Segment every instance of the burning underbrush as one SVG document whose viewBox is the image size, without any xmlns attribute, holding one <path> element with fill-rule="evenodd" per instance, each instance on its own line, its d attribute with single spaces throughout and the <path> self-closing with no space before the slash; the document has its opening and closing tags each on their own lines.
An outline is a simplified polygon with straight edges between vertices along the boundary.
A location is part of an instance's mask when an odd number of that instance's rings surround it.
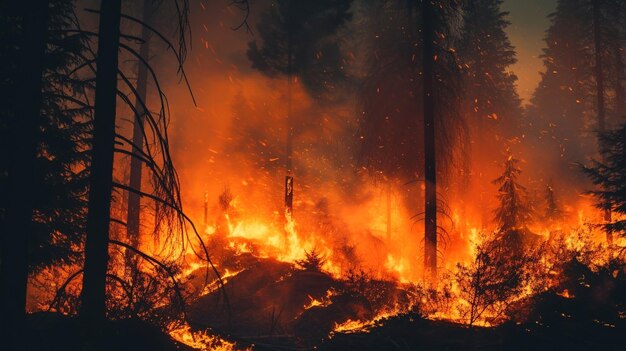
<svg viewBox="0 0 626 351">
<path fill-rule="evenodd" d="M 414 271 L 415 267 L 409 261 L 404 268 L 389 251 L 388 243 L 381 239 L 376 256 L 382 256 L 378 266 L 368 265 L 357 245 L 344 242 L 342 246 L 333 246 L 332 236 L 299 235 L 299 225 L 289 217 L 283 224 L 259 221 L 246 222 L 245 216 L 233 215 L 236 211 L 231 207 L 223 212 L 222 222 L 206 225 L 207 246 L 212 253 L 222 281 L 210 279 L 207 285 L 205 269 L 198 265 L 186 278 L 188 321 L 194 331 L 217 331 L 245 344 L 311 347 L 318 345 L 321 340 L 332 340 L 338 335 L 363 334 L 399 319 L 439 321 L 459 326 L 497 327 L 509 324 L 539 326 L 580 318 L 591 321 L 600 328 L 610 328 L 624 324 L 623 290 L 626 286 L 626 266 L 617 245 L 611 248 L 607 247 L 601 230 L 582 221 L 570 225 L 560 224 L 557 229 L 540 230 L 524 228 L 490 233 L 471 228 L 467 230 L 467 251 L 463 259 L 441 268 L 436 286 L 401 274 Z"/>
<path fill-rule="evenodd" d="M 406 324 L 422 328 L 489 328 L 498 334 L 511 325 L 531 331 L 567 323 L 589 322 L 583 326 L 603 330 L 623 327 L 626 320 L 626 268 L 624 264 L 623 239 L 617 240 L 612 247 L 606 246 L 604 232 L 592 224 L 597 213 L 589 206 L 543 228 L 537 222 L 531 227 L 513 228 L 505 231 L 481 230 L 469 226 L 473 223 L 453 215 L 449 225 L 450 255 L 442 257 L 436 286 L 421 279 L 419 257 L 412 256 L 416 250 L 402 250 L 401 235 L 394 230 L 387 237 L 375 220 L 370 229 L 353 229 L 324 202 L 311 205 L 312 211 L 307 215 L 299 211 L 298 220 L 281 214 L 270 218 L 254 215 L 241 209 L 232 195 L 223 195 L 200 237 L 203 243 L 190 244 L 177 260 L 167 260 L 171 255 L 160 257 L 157 248 L 164 244 L 143 239 L 141 249 L 159 259 L 160 264 L 135 260 L 136 271 L 128 267 L 127 251 L 111 249 L 108 317 L 114 320 L 137 318 L 157 326 L 178 343 L 199 350 L 236 350 L 269 347 L 328 347 L 341 350 L 346 341 Z M 30 312 L 51 311 L 71 316 L 77 313 L 80 270 L 75 267 L 57 267 L 33 274 L 29 290 Z M 209 253 L 215 272 L 202 257 L 203 245 Z M 401 218 L 401 211 L 386 218 Z M 123 279 L 114 279 L 114 272 Z"/>
</svg>

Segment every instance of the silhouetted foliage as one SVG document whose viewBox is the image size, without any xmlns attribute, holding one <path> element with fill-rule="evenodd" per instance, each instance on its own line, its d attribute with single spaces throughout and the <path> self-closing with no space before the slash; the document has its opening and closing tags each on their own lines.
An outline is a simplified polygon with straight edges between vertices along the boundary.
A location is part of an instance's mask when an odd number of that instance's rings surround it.
<svg viewBox="0 0 626 351">
<path fill-rule="evenodd" d="M 268 11 L 263 14 L 257 27 L 257 31 L 260 43 L 255 40 L 250 42 L 247 54 L 252 63 L 252 67 L 271 77 L 279 75 L 299 77 L 314 97 L 333 97 L 327 93 L 334 91 L 336 82 L 346 79 L 341 63 L 342 55 L 339 48 L 338 40 L 335 35 L 341 26 L 351 19 L 349 11 L 352 0 L 328 0 L 308 1 L 278 0 Z"/>
<path fill-rule="evenodd" d="M 498 238 L 488 238 L 483 235 L 481 242 L 475 245 L 475 258 L 469 265 L 457 264 L 457 270 L 455 277 L 460 289 L 460 297 L 467 303 L 458 307 L 460 311 L 471 326 L 480 320 L 494 324 L 505 319 L 505 314 L 513 303 L 521 298 L 522 294 L 530 283 L 531 277 L 537 277 L 537 272 L 533 269 L 532 264 L 538 261 L 538 257 L 530 251 L 522 253 L 510 249 L 508 243 Z"/>
<path fill-rule="evenodd" d="M 521 101 L 516 91 L 517 76 L 508 69 L 517 62 L 516 55 L 505 31 L 510 24 L 507 19 L 508 13 L 501 10 L 503 0 L 464 0 L 463 5 L 463 23 L 459 43 L 458 52 L 460 64 L 464 65 L 465 80 L 464 87 L 463 111 L 467 117 L 469 126 L 474 130 L 474 141 L 488 147 L 481 152 L 495 152 L 502 147 L 504 139 L 519 133 L 519 126 L 521 115 Z"/>
<path fill-rule="evenodd" d="M 326 261 L 326 259 L 323 254 L 317 251 L 314 247 L 311 251 L 305 251 L 305 258 L 296 261 L 296 264 L 302 269 L 306 271 L 317 272 L 321 272 L 322 268 Z"/>
<path fill-rule="evenodd" d="M 594 160 L 590 166 L 583 166 L 584 173 L 588 175 L 595 185 L 598 185 L 600 189 L 591 191 L 596 198 L 598 207 L 605 210 L 610 210 L 616 213 L 614 220 L 609 223 L 602 224 L 603 228 L 608 231 L 617 233 L 622 236 L 626 234 L 626 220 L 621 217 L 626 214 L 626 123 L 619 128 L 600 135 L 602 161 Z"/>
</svg>

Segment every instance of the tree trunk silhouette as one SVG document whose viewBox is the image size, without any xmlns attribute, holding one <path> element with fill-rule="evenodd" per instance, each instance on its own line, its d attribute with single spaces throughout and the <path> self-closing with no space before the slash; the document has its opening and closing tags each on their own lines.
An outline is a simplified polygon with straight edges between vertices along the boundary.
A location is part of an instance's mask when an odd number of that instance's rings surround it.
<svg viewBox="0 0 626 351">
<path fill-rule="evenodd" d="M 615 91 L 616 111 L 618 118 L 622 118 L 626 117 L 626 94 L 624 90 L 624 82 L 626 82 L 626 78 L 625 69 L 621 48 L 618 41 L 614 40 L 611 44 L 614 53 L 617 76 L 614 81 L 615 87 L 614 86 Z"/>
<path fill-rule="evenodd" d="M 600 0 L 593 0 L 593 26 L 594 34 L 595 56 L 595 73 L 596 83 L 597 105 L 598 127 L 598 131 L 601 133 L 605 132 L 605 110 L 604 85 L 602 51 L 603 46 L 601 30 L 601 17 Z M 606 223 L 611 221 L 611 209 L 606 209 L 604 215 Z M 613 237 L 611 231 L 607 231 L 607 243 L 612 247 Z"/>
<path fill-rule="evenodd" d="M 3 339 L 10 349 L 18 349 L 24 321 L 28 271 L 28 240 L 32 231 L 33 199 L 35 195 L 29 192 L 35 180 L 35 163 L 37 148 L 37 140 L 42 94 L 42 77 L 46 44 L 48 1 L 38 1 L 27 4 L 14 0 L 11 5 L 16 11 L 16 15 L 21 17 L 23 31 L 21 41 L 21 54 L 18 68 L 20 80 L 16 83 L 16 96 L 11 107 L 8 121 L 11 137 L 12 151 L 9 153 L 7 203 L 5 227 L 2 231 L 1 260 L 1 288 Z"/>
<path fill-rule="evenodd" d="M 391 245 L 392 219 L 392 211 L 391 207 L 392 203 L 392 183 L 390 179 L 387 180 L 386 203 L 386 233 L 387 245 Z"/>
<path fill-rule="evenodd" d="M 120 31 L 120 22 L 121 0 L 108 0 L 101 3 L 97 60 L 96 86 L 90 186 L 88 204 L 87 229 L 87 235 L 85 247 L 85 261 L 83 279 L 83 288 L 81 296 L 81 314 L 91 326 L 97 326 L 105 320 L 105 283 L 108 259 L 108 246 L 114 146 L 118 65 L 118 54 Z"/>
<path fill-rule="evenodd" d="M 294 25 L 291 13 L 292 0 L 289 0 L 288 7 L 289 18 L 287 19 L 290 23 L 287 41 L 287 97 L 286 144 L 286 173 L 285 192 L 286 196 L 285 201 L 285 212 L 286 220 L 289 221 L 293 213 L 293 164 L 292 160 L 293 156 L 293 128 L 292 105 L 292 90 L 293 68 L 293 36 L 292 34 Z"/>
<path fill-rule="evenodd" d="M 425 253 L 424 260 L 425 278 L 430 280 L 434 285 L 437 275 L 437 214 L 436 191 L 436 166 L 435 133 L 435 112 L 433 71 L 434 69 L 434 10 L 430 0 L 423 0 L 422 17 L 423 53 L 423 102 L 424 124 L 425 179 Z"/>
<path fill-rule="evenodd" d="M 146 112 L 143 106 L 147 104 L 147 91 L 148 69 L 144 63 L 138 61 L 137 80 L 137 86 L 136 88 L 138 97 L 135 103 L 135 109 L 137 113 L 134 120 L 133 131 L 133 142 L 132 153 L 135 155 L 140 155 L 143 149 L 143 130 Z M 140 196 L 134 192 L 128 192 L 127 235 L 130 245 L 134 247 L 138 247 L 140 230 Z M 141 191 L 142 173 L 142 162 L 140 158 L 136 157 L 130 157 L 130 172 L 129 187 Z M 142 26 L 142 39 L 145 41 L 141 44 L 140 51 L 140 56 L 148 62 L 151 31 L 146 26 Z M 144 0 L 143 15 L 143 22 L 150 25 L 152 9 L 152 0 Z M 126 256 L 127 265 L 133 266 L 129 257 L 130 253 Z"/>
</svg>

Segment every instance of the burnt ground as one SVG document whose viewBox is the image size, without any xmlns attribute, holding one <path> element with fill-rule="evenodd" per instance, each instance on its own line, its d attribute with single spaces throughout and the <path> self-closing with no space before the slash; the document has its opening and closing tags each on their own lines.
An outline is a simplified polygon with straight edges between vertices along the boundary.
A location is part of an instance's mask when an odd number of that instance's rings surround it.
<svg viewBox="0 0 626 351">
<path fill-rule="evenodd" d="M 380 320 L 368 329 L 350 333 L 333 333 L 334 325 L 349 320 L 369 320 L 385 305 L 406 303 L 406 292 L 387 282 L 368 280 L 364 290 L 358 275 L 355 279 L 337 280 L 323 272 L 299 269 L 289 264 L 270 259 L 261 259 L 243 255 L 227 269 L 242 272 L 229 278 L 225 286 L 229 304 L 220 290 L 192 299 L 187 309 L 189 322 L 195 330 L 206 330 L 227 340 L 234 341 L 242 348 L 253 346 L 253 350 L 321 350 L 325 351 L 354 350 L 534 350 L 626 350 L 626 269 L 617 270 L 610 268 L 593 271 L 574 261 L 567 265 L 567 278 L 557 288 L 529 298 L 521 315 L 511 315 L 513 321 L 493 328 L 471 327 L 446 321 L 428 320 L 416 312 Z M 28 316 L 28 335 L 24 337 L 24 350 L 107 350 L 192 351 L 189 347 L 177 343 L 157 328 L 139 320 L 108 321 L 102 331 L 88 331 L 78 317 L 68 317 L 53 313 L 36 313 Z M 203 273 L 188 283 L 201 286 Z M 312 299 L 320 300 L 324 305 L 310 307 Z M 562 289 L 567 289 L 570 298 L 563 297 Z"/>
<path fill-rule="evenodd" d="M 55 313 L 47 313 L 42 312 L 27 315 L 27 334 L 23 338 L 23 347 L 19 350 L 30 351 L 137 351 L 143 350 L 150 351 L 194 351 L 188 347 L 173 340 L 159 329 L 145 322 L 135 319 L 130 319 L 115 321 L 108 321 L 102 330 L 95 331 L 86 329 L 84 322 L 77 317 L 70 317 Z"/>
<path fill-rule="evenodd" d="M 358 288 L 349 280 L 337 280 L 322 272 L 300 270 L 289 264 L 270 259 L 248 258 L 234 268 L 243 269 L 241 273 L 229 279 L 225 286 L 230 308 L 226 307 L 223 291 L 215 291 L 196 299 L 188 308 L 190 324 L 198 330 L 208 329 L 243 345 L 253 345 L 256 350 L 494 350 L 626 350 L 626 317 L 624 301 L 626 294 L 626 280 L 624 274 L 611 270 L 592 271 L 576 262 L 569 264 L 573 270 L 559 287 L 524 301 L 523 315 L 510 316 L 515 321 L 491 328 L 471 327 L 446 321 L 427 320 L 416 313 L 402 315 L 378 321 L 373 327 L 353 333 L 332 333 L 335 324 L 351 320 L 369 320 L 385 305 L 406 303 L 406 293 L 390 283 L 369 280 L 368 285 L 378 287 L 368 292 Z M 326 301 L 327 305 L 305 308 L 313 299 Z M 565 287 L 575 298 L 564 298 L 561 292 Z M 326 297 L 329 290 L 333 292 L 332 296 Z"/>
<path fill-rule="evenodd" d="M 351 320 L 370 320 L 380 306 L 370 297 L 360 293 L 356 287 L 345 281 L 340 281 L 321 271 L 297 269 L 291 264 L 281 262 L 271 259 L 257 259 L 246 263 L 246 267 L 237 275 L 229 278 L 223 290 L 216 290 L 195 300 L 188 308 L 188 318 L 191 326 L 198 329 L 209 329 L 228 335 L 236 340 L 260 345 L 266 344 L 308 348 L 315 346 L 332 331 L 336 323 L 341 323 Z M 379 282 L 376 291 L 380 301 L 392 301 L 401 299 L 403 293 L 390 283 Z M 323 305 L 311 306 L 313 300 L 319 301 Z M 223 298 L 226 292 L 227 301 Z"/>
<path fill-rule="evenodd" d="M 585 322 L 564 318 L 558 323 L 542 324 L 532 323 L 524 324 L 508 323 L 494 328 L 468 327 L 448 322 L 427 320 L 415 315 L 404 315 L 382 321 L 366 332 L 343 334 L 336 334 L 323 342 L 318 349 L 323 351 L 346 350 L 472 350 L 480 351 L 494 350 L 532 350 L 536 351 L 561 350 L 624 350 L 626 343 L 626 321 L 619 322 L 615 327 L 608 327 L 593 321 Z"/>
</svg>

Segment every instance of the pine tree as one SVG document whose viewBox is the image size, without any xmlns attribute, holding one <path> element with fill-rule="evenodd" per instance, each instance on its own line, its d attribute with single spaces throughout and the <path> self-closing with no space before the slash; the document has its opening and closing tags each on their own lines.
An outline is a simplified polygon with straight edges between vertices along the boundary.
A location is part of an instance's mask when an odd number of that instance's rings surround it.
<svg viewBox="0 0 626 351">
<path fill-rule="evenodd" d="M 551 185 L 546 186 L 545 197 L 546 208 L 545 217 L 548 221 L 552 221 L 560 219 L 562 216 L 562 211 L 557 201 L 554 189 Z"/>
<path fill-rule="evenodd" d="M 611 210 L 616 214 L 611 222 L 602 225 L 605 230 L 610 233 L 616 233 L 622 236 L 626 235 L 626 220 L 622 218 L 626 215 L 626 124 L 623 124 L 620 128 L 601 134 L 600 138 L 602 161 L 595 160 L 591 165 L 583 167 L 584 173 L 588 175 L 595 185 L 597 185 L 601 188 L 590 192 L 598 199 L 597 206 L 604 210 Z"/>
<path fill-rule="evenodd" d="M 519 161 L 510 155 L 504 164 L 504 171 L 502 175 L 494 180 L 493 183 L 498 186 L 498 193 L 499 205 L 495 212 L 495 218 L 500 233 L 504 233 L 524 228 L 528 224 L 531 219 L 531 213 L 530 208 L 527 203 L 526 189 L 518 182 L 518 178 L 522 171 L 518 168 Z"/>
<path fill-rule="evenodd" d="M 501 10 L 502 0 L 466 0 L 463 5 L 463 25 L 458 49 L 460 62 L 464 67 L 466 73 L 464 87 L 463 111 L 468 118 L 468 123 L 474 130 L 474 138 L 476 142 L 485 141 L 490 150 L 499 150 L 498 139 L 509 137 L 519 131 L 521 112 L 520 98 L 517 94 L 515 84 L 517 80 L 516 75 L 508 70 L 516 61 L 514 48 L 511 44 L 505 31 L 510 22 L 506 19 L 508 13 Z"/>
<path fill-rule="evenodd" d="M 557 3 L 556 12 L 550 15 L 551 25 L 546 34 L 546 47 L 542 56 L 545 68 L 540 82 L 534 93 L 527 113 L 530 124 L 529 135 L 533 135 L 535 129 L 540 132 L 533 137 L 538 138 L 546 159 L 551 165 L 548 169 L 561 169 L 592 155 L 596 145 L 595 132 L 605 127 L 610 129 L 622 112 L 625 81 L 624 68 L 625 47 L 624 26 L 625 13 L 623 1 L 562 0 Z M 572 178 L 577 176 L 577 172 L 570 172 Z"/>
<path fill-rule="evenodd" d="M 35 8 L 15 2 L 7 2 L 2 5 L 0 23 L 4 35 L 0 41 L 2 48 L 0 56 L 2 83 L 2 93 L 0 132 L 0 221 L 2 235 L 10 235 L 7 241 L 3 238 L 2 268 L 9 270 L 14 274 L 36 274 L 42 269 L 55 265 L 80 263 L 82 256 L 81 248 L 84 237 L 88 167 L 87 142 L 90 108 L 81 102 L 89 84 L 78 79 L 72 74 L 78 67 L 84 48 L 83 38 L 67 30 L 72 28 L 73 1 L 40 1 Z M 18 230 L 10 229 L 17 218 L 12 206 L 29 201 L 29 216 L 18 217 L 27 222 L 20 224 Z M 33 84 L 34 78 L 39 89 L 40 99 L 23 95 L 22 85 Z M 34 148 L 30 160 L 16 151 L 15 145 L 25 145 L 33 141 Z M 25 298 L 16 287 L 3 281 L 2 287 L 11 291 L 5 295 L 20 299 Z M 17 121 L 32 123 L 31 136 L 20 130 Z M 12 253 L 19 255 L 21 270 L 11 264 Z M 13 300 L 2 298 L 16 310 L 25 307 Z M 18 249 L 15 241 L 26 240 L 27 250 Z M 31 45 L 40 45 L 41 53 L 27 52 Z M 8 160 L 18 156 L 22 165 L 14 169 L 16 164 Z M 32 24 L 16 25 L 21 21 L 37 21 L 36 25 Z M 17 175 L 16 171 L 30 173 L 26 175 Z M 13 318 L 12 313 L 6 312 L 7 318 Z M 16 185 L 17 180 L 25 185 Z M 24 166 L 32 161 L 31 167 Z"/>
<path fill-rule="evenodd" d="M 2 177 L 6 177 L 7 185 L 5 189 L 7 198 L 2 209 L 0 284 L 0 310 L 2 325 L 2 339 L 7 342 L 9 349 L 18 349 L 24 325 L 28 266 L 27 255 L 29 242 L 33 227 L 32 221 L 34 208 L 33 198 L 35 194 L 30 192 L 35 179 L 35 172 L 38 123 L 42 98 L 43 75 L 47 30 L 47 24 L 49 6 L 48 1 L 41 1 L 28 7 L 15 1 L 1 4 L 9 15 L 2 15 L 24 29 L 17 36 L 16 44 L 20 47 L 17 61 L 9 61 L 5 64 L 13 64 L 18 74 L 11 89 L 16 91 L 11 100 L 2 101 L 10 106 L 8 110 L 3 110 L 2 122 L 10 132 L 9 141 L 12 150 L 8 157 L 8 167 Z"/>
<path fill-rule="evenodd" d="M 253 67 L 269 77 L 287 76 L 287 109 L 285 165 L 288 176 L 293 170 L 292 160 L 294 129 L 292 111 L 292 84 L 295 79 L 300 79 L 310 92 L 318 96 L 344 75 L 338 62 L 340 57 L 337 42 L 330 39 L 344 23 L 351 18 L 349 10 L 352 0 L 328 0 L 310 1 L 278 0 L 262 17 L 258 25 L 258 33 L 262 42 L 259 46 L 256 40 L 250 42 L 247 54 Z"/>
<path fill-rule="evenodd" d="M 424 103 L 422 71 L 424 66 L 423 50 L 421 2 L 400 2 L 388 0 L 362 3 L 355 20 L 358 32 L 366 34 L 362 42 L 355 48 L 360 52 L 361 68 L 357 75 L 362 86 L 359 90 L 359 130 L 356 135 L 360 146 L 356 151 L 357 164 L 367 170 L 367 174 L 373 177 L 383 176 L 391 179 L 414 180 L 417 174 L 421 177 L 424 171 L 425 152 L 423 143 L 415 142 L 424 139 Z M 444 181 L 452 165 L 463 159 L 467 149 L 467 127 L 460 111 L 459 100 L 462 96 L 461 85 L 462 78 L 452 46 L 456 39 L 455 17 L 459 10 L 455 8 L 457 2 L 436 2 L 433 6 L 435 16 L 434 31 L 440 34 L 433 47 L 434 54 L 433 75 L 434 86 L 433 97 L 436 108 L 434 121 L 437 156 L 436 172 Z"/>
</svg>

